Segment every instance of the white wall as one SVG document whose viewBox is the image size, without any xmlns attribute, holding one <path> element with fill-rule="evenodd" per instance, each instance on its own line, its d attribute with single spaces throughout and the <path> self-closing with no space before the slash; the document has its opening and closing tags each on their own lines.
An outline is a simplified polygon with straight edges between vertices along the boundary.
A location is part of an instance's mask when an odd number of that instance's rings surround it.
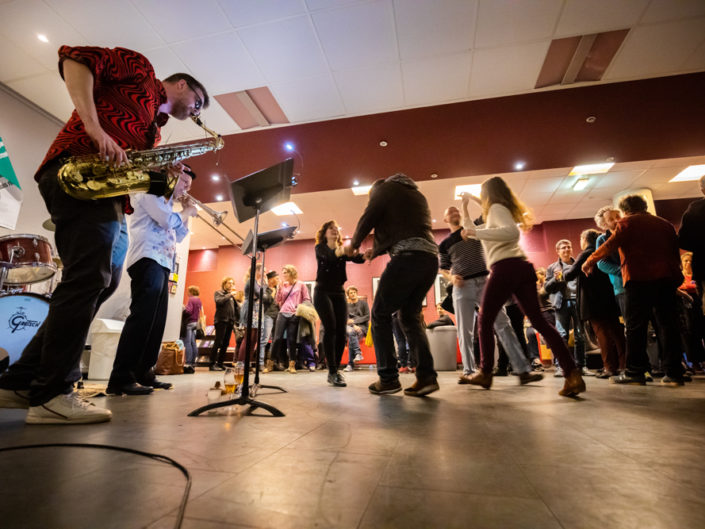
<svg viewBox="0 0 705 529">
<path fill-rule="evenodd" d="M 19 217 L 15 231 L 0 227 L 0 236 L 15 233 L 39 234 L 50 240 L 54 244 L 53 233 L 43 229 L 41 225 L 49 216 L 33 177 L 53 140 L 63 126 L 57 119 L 50 116 L 28 102 L 21 100 L 10 93 L 0 83 L 0 137 L 2 137 L 15 172 L 17 176 L 24 195 Z"/>
</svg>

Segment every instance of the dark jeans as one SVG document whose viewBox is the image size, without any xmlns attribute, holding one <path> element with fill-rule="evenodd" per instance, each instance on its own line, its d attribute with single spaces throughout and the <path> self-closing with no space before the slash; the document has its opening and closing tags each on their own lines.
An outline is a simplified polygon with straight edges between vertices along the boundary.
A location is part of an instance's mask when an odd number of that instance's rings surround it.
<svg viewBox="0 0 705 529">
<path fill-rule="evenodd" d="M 531 326 L 530 326 L 525 330 L 530 360 L 540 360 L 539 340 L 537 331 Z M 555 326 L 555 312 L 552 310 L 542 311 L 542 315 L 551 326 Z"/>
<path fill-rule="evenodd" d="M 280 312 L 277 317 L 274 330 L 274 334 L 272 340 L 273 353 L 272 355 L 276 362 L 283 362 L 287 356 L 289 361 L 296 361 L 297 357 L 297 341 L 299 317 L 293 315 L 286 315 Z M 286 346 L 289 354 L 285 357 L 283 349 L 284 345 L 284 335 L 286 332 Z"/>
<path fill-rule="evenodd" d="M 491 373 L 494 359 L 494 344 L 493 327 L 495 318 L 505 302 L 513 295 L 520 309 L 529 319 L 535 329 L 543 336 L 567 376 L 575 369 L 575 364 L 560 334 L 543 316 L 540 309 L 536 292 L 536 274 L 532 264 L 522 258 L 509 258 L 494 263 L 491 268 L 491 273 L 484 290 L 479 319 L 479 326 L 482 372 Z"/>
<path fill-rule="evenodd" d="M 663 363 L 667 376 L 672 377 L 678 377 L 682 376 L 680 337 L 678 329 L 676 287 L 671 280 L 664 279 L 652 281 L 630 281 L 625 287 L 626 294 L 625 305 L 626 340 L 626 361 L 627 373 L 632 376 L 640 376 L 650 369 L 648 356 L 646 352 L 648 323 L 653 313 L 663 341 L 664 349 Z"/>
<path fill-rule="evenodd" d="M 394 339 L 396 343 L 396 347 L 399 367 L 410 367 L 415 368 L 417 362 L 410 352 L 409 345 L 403 330 L 399 313 L 397 312 L 392 315 L 392 330 Z"/>
<path fill-rule="evenodd" d="M 337 373 L 345 347 L 347 336 L 346 330 L 348 313 L 347 300 L 343 291 L 335 292 L 325 292 L 316 287 L 313 302 L 325 331 L 322 344 L 329 372 L 330 373 Z"/>
<path fill-rule="evenodd" d="M 568 343 L 570 329 L 573 328 L 574 344 L 574 361 L 579 368 L 583 368 L 586 364 L 585 347 L 585 341 L 582 329 L 582 324 L 578 316 L 576 302 L 571 299 L 566 299 L 560 309 L 556 309 L 555 313 L 557 322 L 556 327 L 566 344 Z"/>
<path fill-rule="evenodd" d="M 353 325 L 346 325 L 346 331 L 348 339 L 348 357 L 349 355 L 348 365 L 354 367 L 355 356 L 362 353 L 360 345 L 360 340 L 365 340 L 369 324 L 366 322 L 358 325 L 360 332 L 356 331 Z"/>
<path fill-rule="evenodd" d="M 234 324 L 234 321 L 222 321 L 214 323 L 215 331 L 215 337 L 213 346 L 210 355 L 210 365 L 212 366 L 216 364 L 222 365 L 225 359 L 226 352 L 229 345 Z"/>
<path fill-rule="evenodd" d="M 377 368 L 380 379 L 384 382 L 392 382 L 398 378 L 397 361 L 393 342 L 392 323 L 392 314 L 399 310 L 402 324 L 410 349 L 417 359 L 417 379 L 428 380 L 436 377 L 429 345 L 423 324 L 423 318 L 421 313 L 423 300 L 434 282 L 438 269 L 438 260 L 435 255 L 424 252 L 403 252 L 390 260 L 380 278 L 371 313 L 372 334 L 377 361 Z"/>
<path fill-rule="evenodd" d="M 123 219 L 121 199 L 107 199 L 83 201 L 71 198 L 60 189 L 56 176 L 60 163 L 56 162 L 47 166 L 40 176 L 39 189 L 56 228 L 55 235 L 56 248 L 63 264 L 62 280 L 53 292 L 47 317 L 35 336 L 26 347 L 21 356 L 0 378 L 0 389 L 30 389 L 30 406 L 40 405 L 60 394 L 70 392 L 72 387 L 71 373 L 80 360 L 89 328 L 100 302 L 104 301 L 114 289 L 120 272 L 112 267 L 113 247 L 119 239 Z"/>
<path fill-rule="evenodd" d="M 147 383 L 154 378 L 150 370 L 156 364 L 159 354 L 166 321 L 168 304 L 168 282 L 169 270 L 150 258 L 141 258 L 127 269 L 131 282 L 131 296 L 130 313 L 126 320 L 121 334 L 109 383 L 119 385 L 136 382 Z"/>
</svg>

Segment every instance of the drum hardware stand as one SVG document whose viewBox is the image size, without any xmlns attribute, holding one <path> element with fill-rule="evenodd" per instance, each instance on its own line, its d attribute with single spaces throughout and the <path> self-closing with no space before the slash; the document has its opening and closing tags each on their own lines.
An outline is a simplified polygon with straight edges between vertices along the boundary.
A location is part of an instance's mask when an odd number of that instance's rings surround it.
<svg viewBox="0 0 705 529">
<path fill-rule="evenodd" d="M 257 251 L 259 247 L 258 240 L 259 216 L 261 212 L 265 212 L 278 204 L 288 200 L 291 186 L 296 184 L 293 179 L 293 159 L 288 159 L 282 163 L 242 178 L 232 183 L 230 187 L 232 201 L 239 223 L 254 217 L 254 227 L 243 244 L 243 253 L 247 254 L 248 244 L 251 240 L 252 255 L 250 266 L 247 323 L 245 338 L 245 369 L 239 397 L 209 404 L 192 411 L 187 416 L 197 416 L 206 411 L 218 408 L 236 405 L 245 405 L 249 407 L 245 415 L 251 415 L 255 409 L 261 408 L 269 412 L 272 416 L 279 417 L 285 416 L 280 410 L 268 404 L 255 400 L 250 396 L 249 371 L 253 316 Z M 257 337 L 259 343 L 259 331 Z M 259 357 L 256 364 L 259 365 Z"/>
</svg>

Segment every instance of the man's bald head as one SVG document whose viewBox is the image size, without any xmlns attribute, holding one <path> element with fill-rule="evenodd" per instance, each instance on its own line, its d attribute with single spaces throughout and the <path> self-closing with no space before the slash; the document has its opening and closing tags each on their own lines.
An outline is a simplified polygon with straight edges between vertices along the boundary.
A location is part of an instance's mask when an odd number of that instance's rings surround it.
<svg viewBox="0 0 705 529">
<path fill-rule="evenodd" d="M 460 212 L 458 208 L 454 206 L 450 206 L 445 210 L 444 215 L 444 222 L 452 226 L 459 226 L 461 221 Z"/>
</svg>

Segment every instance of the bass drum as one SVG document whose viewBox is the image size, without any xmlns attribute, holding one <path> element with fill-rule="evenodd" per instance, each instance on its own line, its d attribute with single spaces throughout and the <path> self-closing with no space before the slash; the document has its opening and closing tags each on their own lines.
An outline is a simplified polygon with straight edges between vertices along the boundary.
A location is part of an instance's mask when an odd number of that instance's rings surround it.
<svg viewBox="0 0 705 529">
<path fill-rule="evenodd" d="M 49 300 L 44 296 L 32 293 L 20 293 L 7 295 L 0 297 L 0 372 L 4 371 L 9 365 L 17 360 L 26 346 L 35 335 L 47 316 L 49 308 Z"/>
</svg>

